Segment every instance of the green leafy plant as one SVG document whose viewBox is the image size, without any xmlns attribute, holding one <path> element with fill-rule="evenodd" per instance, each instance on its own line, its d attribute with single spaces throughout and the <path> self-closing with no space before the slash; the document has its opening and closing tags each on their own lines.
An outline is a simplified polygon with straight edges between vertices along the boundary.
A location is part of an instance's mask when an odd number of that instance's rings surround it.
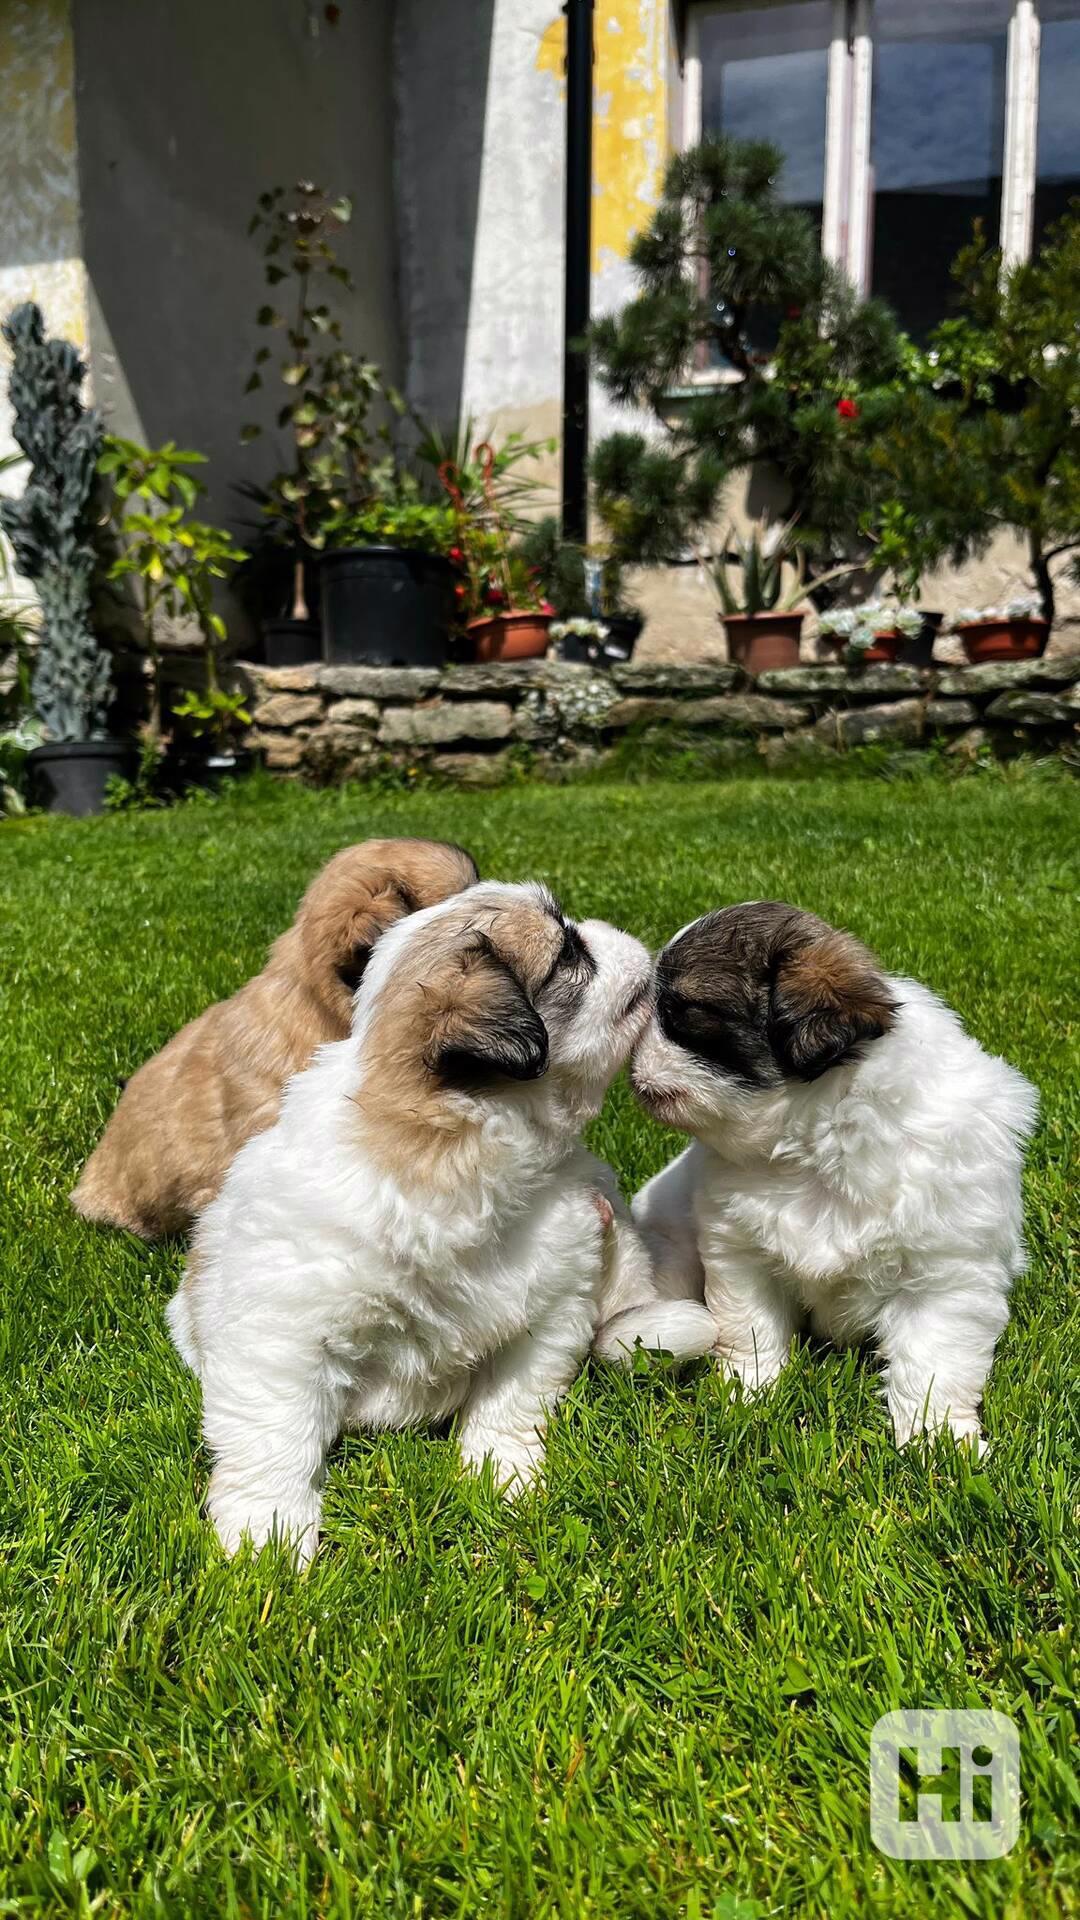
<svg viewBox="0 0 1080 1920">
<path fill-rule="evenodd" d="M 454 591 L 459 619 L 466 622 L 507 612 L 534 612 L 551 615 L 555 610 L 546 595 L 539 566 L 531 559 L 522 541 L 515 536 L 518 523 L 512 503 L 508 505 L 500 488 L 500 478 L 511 471 L 520 456 L 516 447 L 511 447 L 501 468 L 498 452 L 490 442 L 479 442 L 462 467 L 447 458 L 438 470 L 453 513 L 454 541 L 448 553 L 459 574 Z"/>
<path fill-rule="evenodd" d="M 172 709 L 173 715 L 187 722 L 190 732 L 197 738 L 210 737 L 217 745 L 222 746 L 233 733 L 251 724 L 251 715 L 246 706 L 243 694 L 237 690 L 224 689 L 215 684 L 201 691 L 188 690 Z"/>
<path fill-rule="evenodd" d="M 535 527 L 539 507 L 543 504 L 548 493 L 536 471 L 537 463 L 554 452 L 557 444 L 553 439 L 527 441 L 521 433 L 510 433 L 497 445 L 480 433 L 472 416 L 463 418 L 452 431 L 416 419 L 417 437 L 412 458 L 420 476 L 427 474 L 441 486 L 449 474 L 459 497 L 458 512 L 483 522 L 490 518 L 493 501 L 502 525 L 509 535 L 521 537 Z"/>
<path fill-rule="evenodd" d="M 426 501 L 401 492 L 397 498 L 375 498 L 356 508 L 343 506 L 328 516 L 323 529 L 324 543 L 327 550 L 342 548 L 384 544 L 409 549 L 445 554 L 455 542 L 457 522 L 453 509 L 449 505 Z"/>
<path fill-rule="evenodd" d="M 1080 332 L 1080 205 L 1053 227 L 1032 261 L 1006 267 L 979 227 L 952 266 L 960 311 L 932 333 L 925 355 L 918 356 L 909 393 L 870 450 L 880 483 L 887 488 L 878 553 L 904 581 L 946 557 L 956 563 L 984 549 L 998 530 L 1011 528 L 1023 541 L 1045 618 L 1054 618 L 1058 577 L 1063 569 L 1080 569 Z"/>
<path fill-rule="evenodd" d="M 632 612 L 624 593 L 623 566 L 610 536 L 584 545 L 564 539 L 556 517 L 548 514 L 528 528 L 521 538 L 521 551 L 528 563 L 535 567 L 541 588 L 561 619 L 604 618 Z"/>
<path fill-rule="evenodd" d="M 400 415 L 405 404 L 374 363 L 355 354 L 344 343 L 343 325 L 333 303 L 339 291 L 353 292 L 351 274 L 339 259 L 335 240 L 351 220 L 352 206 L 347 196 L 332 197 L 311 181 L 301 180 L 291 191 L 279 186 L 261 194 L 248 231 L 262 243 L 265 277 L 273 297 L 256 312 L 256 325 L 271 337 L 258 346 L 245 391 L 255 394 L 274 377 L 283 395 L 276 417 L 278 428 L 290 431 L 293 459 L 267 486 L 261 505 L 269 539 L 288 547 L 293 561 L 292 617 L 308 619 L 304 574 L 304 557 L 326 545 L 328 524 L 363 507 L 392 476 L 391 438 L 385 421 L 373 427 L 372 412 L 378 402 Z M 263 431 L 254 420 L 243 428 L 242 439 L 248 443 Z"/>
<path fill-rule="evenodd" d="M 215 584 L 246 556 L 226 530 L 189 517 L 188 510 L 204 489 L 191 470 L 203 462 L 202 454 L 177 449 L 172 442 L 154 450 L 110 435 L 98 469 L 112 485 L 115 530 L 120 549 L 109 569 L 109 579 L 135 579 L 140 590 L 140 607 L 151 672 L 151 730 L 160 737 L 162 730 L 160 623 L 163 617 L 193 619 L 203 639 L 208 699 L 216 700 L 219 690 L 218 647 L 227 636 L 224 621 L 213 605 Z"/>
<path fill-rule="evenodd" d="M 110 691 L 109 659 L 100 647 L 92 625 L 92 589 L 96 564 L 96 466 L 103 438 L 99 415 L 81 402 L 86 366 L 71 343 L 46 338 L 41 310 L 28 302 L 14 310 L 0 329 L 12 353 L 9 394 L 14 414 L 14 436 L 29 463 L 29 479 L 20 499 L 0 501 L 0 527 L 10 540 L 19 572 L 34 584 L 42 618 L 32 674 L 32 701 L 49 737 L 60 742 L 102 737 Z"/>
<path fill-rule="evenodd" d="M 105 783 L 105 810 L 112 813 L 158 810 L 167 803 L 158 790 L 158 778 L 165 752 L 163 738 L 149 723 L 139 728 L 136 736 L 137 760 L 133 776 L 111 775 Z"/>
</svg>

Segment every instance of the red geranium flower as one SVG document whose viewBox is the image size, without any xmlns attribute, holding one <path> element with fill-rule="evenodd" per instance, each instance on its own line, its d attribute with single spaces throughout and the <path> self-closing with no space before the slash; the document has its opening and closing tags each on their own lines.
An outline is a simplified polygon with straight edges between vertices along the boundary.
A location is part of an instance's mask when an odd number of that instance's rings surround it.
<svg viewBox="0 0 1080 1920">
<path fill-rule="evenodd" d="M 836 410 L 839 416 L 844 419 L 853 419 L 858 417 L 860 410 L 856 402 L 848 397 L 843 397 L 837 402 Z"/>
<path fill-rule="evenodd" d="M 486 598 L 489 604 L 494 605 L 502 604 L 505 600 L 506 596 L 502 588 L 495 585 L 490 585 L 486 591 Z"/>
<path fill-rule="evenodd" d="M 464 559 L 464 554 L 462 549 L 457 546 L 453 546 L 448 551 L 448 557 L 453 564 L 460 565 Z"/>
<path fill-rule="evenodd" d="M 546 599 L 540 602 L 540 612 L 545 615 L 553 615 L 555 611 L 554 606 Z"/>
<path fill-rule="evenodd" d="M 454 589 L 455 597 L 460 600 L 465 598 L 466 594 L 466 590 L 465 586 L 461 584 L 457 584 Z"/>
</svg>

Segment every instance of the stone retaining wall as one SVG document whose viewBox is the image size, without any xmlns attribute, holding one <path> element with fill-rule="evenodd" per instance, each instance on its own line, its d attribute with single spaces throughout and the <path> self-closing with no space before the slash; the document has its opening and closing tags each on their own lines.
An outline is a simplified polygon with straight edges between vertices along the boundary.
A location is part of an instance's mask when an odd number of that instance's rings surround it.
<svg viewBox="0 0 1080 1920">
<path fill-rule="evenodd" d="M 324 783 L 365 776 L 388 766 L 421 769 L 467 784 L 496 784 L 520 765 L 551 778 L 598 763 L 621 738 L 657 727 L 702 741 L 718 763 L 759 756 L 776 767 L 875 743 L 910 749 L 944 740 L 951 751 L 973 755 L 987 744 L 1000 753 L 1080 746 L 1080 656 L 994 666 L 933 668 L 809 665 L 763 673 L 753 680 L 735 665 L 628 665 L 607 673 L 553 661 L 426 669 L 309 666 L 275 669 L 245 663 L 238 668 L 254 720 L 245 744 L 260 750 L 269 769 Z"/>
</svg>

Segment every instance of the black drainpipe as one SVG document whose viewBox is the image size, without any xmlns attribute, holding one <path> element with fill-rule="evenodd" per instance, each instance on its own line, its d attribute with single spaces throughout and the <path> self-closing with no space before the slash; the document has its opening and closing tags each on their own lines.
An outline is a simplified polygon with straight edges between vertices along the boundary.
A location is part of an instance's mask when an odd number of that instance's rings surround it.
<svg viewBox="0 0 1080 1920">
<path fill-rule="evenodd" d="M 564 342 L 562 469 L 562 530 L 565 539 L 584 543 L 587 529 L 587 469 L 589 425 L 588 356 L 578 345 L 587 330 L 590 316 L 593 48 L 593 0 L 567 0 L 563 10 L 567 19 L 567 63 Z"/>
</svg>

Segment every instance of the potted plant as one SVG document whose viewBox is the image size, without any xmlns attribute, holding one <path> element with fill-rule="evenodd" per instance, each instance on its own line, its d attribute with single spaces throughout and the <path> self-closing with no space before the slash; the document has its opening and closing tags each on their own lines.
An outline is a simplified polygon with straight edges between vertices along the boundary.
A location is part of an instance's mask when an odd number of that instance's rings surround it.
<svg viewBox="0 0 1080 1920">
<path fill-rule="evenodd" d="M 922 631 L 923 617 L 919 610 L 908 606 L 893 606 L 873 601 L 856 608 L 830 610 L 820 616 L 817 630 L 821 639 L 844 653 L 851 664 L 877 664 L 894 663 L 900 659 L 906 644 Z"/>
<path fill-rule="evenodd" d="M 292 589 L 287 622 L 263 620 L 268 660 L 319 655 L 329 662 L 430 665 L 444 660 L 451 617 L 452 573 L 439 544 L 447 514 L 420 497 L 420 490 L 395 460 L 389 420 L 404 413 L 404 402 L 374 364 L 349 350 L 329 297 L 337 289 L 353 292 L 352 278 L 337 256 L 335 238 L 352 218 L 348 197 L 331 198 L 311 181 L 300 181 L 290 195 L 278 186 L 261 196 L 249 230 L 263 236 L 265 276 L 275 294 L 257 313 L 257 325 L 282 338 L 277 372 L 286 394 L 276 421 L 292 435 L 292 461 L 264 488 L 263 515 L 292 556 Z M 306 580 L 314 557 L 318 558 L 321 642 L 316 647 Z M 262 389 L 274 348 L 264 343 L 257 351 L 246 391 Z M 247 443 L 260 433 L 254 421 L 242 433 Z"/>
<path fill-rule="evenodd" d="M 471 459 L 480 476 L 479 487 L 482 504 L 477 503 L 472 470 L 448 459 L 440 466 L 440 477 L 453 509 L 455 536 L 449 555 L 459 575 L 453 590 L 457 611 L 474 658 L 480 662 L 541 657 L 546 652 L 550 624 L 555 610 L 544 591 L 539 571 L 520 542 L 515 544 L 509 515 L 499 490 L 500 459 L 490 442 L 480 442 Z"/>
<path fill-rule="evenodd" d="M 456 587 L 472 658 L 480 662 L 519 660 L 542 657 L 547 651 L 553 610 L 523 556 L 494 533 L 470 538 L 462 577 Z"/>
<path fill-rule="evenodd" d="M 102 811 L 107 779 L 123 773 L 129 757 L 127 745 L 106 736 L 106 717 L 111 692 L 108 660 L 92 627 L 92 591 L 96 565 L 96 468 L 103 437 L 98 413 L 83 406 L 80 394 L 87 369 L 73 345 L 46 338 L 41 310 L 29 302 L 14 310 L 0 330 L 13 355 L 9 387 L 15 438 L 29 462 L 29 477 L 21 499 L 0 501 L 0 525 L 10 541 L 18 570 L 35 585 L 40 611 L 40 628 L 31 682 L 33 704 L 47 738 L 27 755 L 27 773 L 46 810 L 83 815 Z"/>
<path fill-rule="evenodd" d="M 1042 616 L 1042 601 L 1038 595 L 1016 596 L 1002 607 L 964 608 L 957 611 L 950 623 L 951 630 L 960 638 L 970 664 L 1038 658 L 1045 652 L 1050 630 L 1050 622 Z"/>
<path fill-rule="evenodd" d="M 604 621 L 586 616 L 551 620 L 548 635 L 552 657 L 570 663 L 606 668 L 614 663 L 614 658 L 622 659 L 622 655 L 608 656 L 609 628 Z"/>
<path fill-rule="evenodd" d="M 228 738 L 238 724 L 250 724 L 240 697 L 221 689 L 218 649 L 226 636 L 225 622 L 213 605 L 215 585 L 246 557 L 226 530 L 190 517 L 188 510 L 204 489 L 191 470 L 204 459 L 199 453 L 177 449 L 171 442 L 155 450 L 109 435 L 98 470 L 110 482 L 117 552 L 107 572 L 112 581 L 131 580 L 137 587 L 143 635 L 150 669 L 150 708 L 143 758 L 156 740 L 161 754 L 172 748 L 173 774 L 183 784 L 210 784 L 250 763 L 251 755 L 241 755 Z M 195 756 L 163 729 L 161 620 L 188 620 L 198 630 L 203 654 L 205 687 L 187 691 L 171 713 L 186 724 L 191 737 L 206 743 Z"/>
<path fill-rule="evenodd" d="M 374 492 L 355 504 L 344 503 L 326 516 L 321 533 L 320 585 L 324 659 L 337 663 L 437 665 L 444 661 L 453 614 L 454 570 L 447 551 L 455 544 L 457 521 L 450 505 L 422 500 L 416 483 L 398 471 L 384 478 L 385 494 Z"/>
<path fill-rule="evenodd" d="M 312 181 L 302 179 L 290 190 L 278 185 L 261 193 L 247 230 L 261 239 L 265 280 L 273 294 L 258 309 L 255 323 L 265 336 L 256 350 L 244 393 L 262 392 L 270 378 L 277 337 L 276 372 L 282 398 L 275 424 L 290 433 L 292 458 L 265 486 L 245 484 L 242 491 L 260 507 L 260 521 L 237 579 L 238 592 L 260 622 L 267 665 L 292 665 L 322 657 L 321 631 L 313 615 L 310 585 L 319 545 L 317 531 L 321 509 L 358 443 L 366 451 L 368 410 L 378 385 L 377 370 L 344 348 L 342 323 L 331 305 L 335 289 L 354 291 L 350 274 L 338 259 L 334 238 L 352 219 L 349 197 L 332 198 Z M 262 422 L 248 421 L 240 437 L 246 446 L 262 435 Z"/>
<path fill-rule="evenodd" d="M 190 689 L 173 705 L 172 713 L 201 745 L 201 751 L 193 754 L 182 747 L 170 757 L 172 777 L 177 785 L 216 788 L 226 778 L 237 777 L 252 770 L 255 760 L 254 752 L 241 746 L 237 737 L 239 731 L 251 726 L 251 715 L 239 690 L 222 688 L 216 680 L 208 678 L 207 686 L 199 690 Z"/>
<path fill-rule="evenodd" d="M 765 530 L 756 527 L 743 539 L 731 528 L 724 553 L 714 559 L 708 570 L 720 603 L 731 658 L 752 673 L 797 665 L 804 613 L 797 604 L 806 597 L 801 566 L 796 565 L 796 585 L 783 593 L 783 569 L 786 562 L 795 563 L 795 549 L 790 545 L 791 525 Z"/>
<path fill-rule="evenodd" d="M 602 667 L 629 661 L 644 624 L 642 615 L 624 600 L 623 571 L 613 530 L 606 526 L 604 540 L 584 545 L 564 539 L 555 516 L 546 515 L 525 530 L 520 544 L 523 555 L 534 568 L 540 585 L 565 631 L 557 633 L 553 626 L 551 637 L 563 659 L 581 659 Z"/>
<path fill-rule="evenodd" d="M 30 691 L 33 629 L 29 611 L 11 596 L 7 556 L 0 542 L 0 587 L 5 591 L 0 603 L 0 814 L 23 812 L 25 804 L 24 787 L 25 763 L 30 752 L 44 742 L 42 724 L 33 716 Z M 0 457 L 0 471 L 20 463 L 20 456 Z"/>
<path fill-rule="evenodd" d="M 1039 606 L 1031 617 L 1001 608 L 968 608 L 959 622 L 970 659 L 1031 657 L 1041 651 L 1054 617 L 1058 582 L 1080 562 L 1080 330 L 1080 220 L 1074 210 L 1050 228 L 1033 259 L 1009 265 L 979 229 L 954 262 L 955 312 L 931 334 L 925 352 L 911 349 L 912 378 L 905 401 L 874 439 L 872 457 L 888 484 L 887 510 L 917 523 L 924 561 L 959 561 L 983 552 L 1000 531 L 1009 530 L 1023 542 Z"/>
</svg>

